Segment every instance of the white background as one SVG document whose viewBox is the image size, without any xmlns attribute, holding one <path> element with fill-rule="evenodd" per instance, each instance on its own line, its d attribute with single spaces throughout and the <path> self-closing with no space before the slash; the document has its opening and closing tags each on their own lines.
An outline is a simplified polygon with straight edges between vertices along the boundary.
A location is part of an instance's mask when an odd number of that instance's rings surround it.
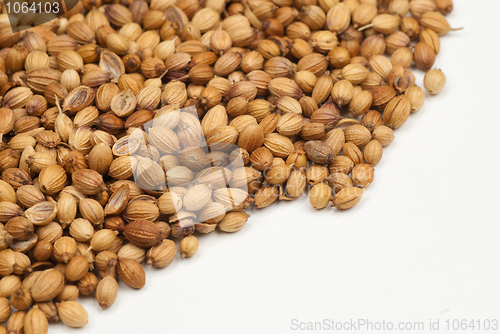
<svg viewBox="0 0 500 334">
<path fill-rule="evenodd" d="M 424 107 L 396 132 L 394 142 L 385 149 L 382 161 L 376 168 L 375 180 L 356 207 L 343 213 L 331 208 L 320 211 L 312 210 L 306 196 L 294 202 L 277 203 L 261 211 L 254 210 L 245 228 L 234 234 L 213 233 L 200 238 L 200 251 L 191 259 L 177 258 L 168 268 L 160 270 L 147 269 L 147 285 L 142 291 L 135 291 L 121 283 L 117 302 L 103 313 L 93 298 L 82 299 L 90 315 L 90 323 L 78 333 L 296 333 L 291 328 L 292 319 L 306 322 L 333 319 L 340 321 L 362 318 L 374 321 L 423 321 L 427 327 L 430 319 L 441 320 L 440 332 L 445 333 L 445 319 L 500 319 L 500 220 L 498 216 L 500 118 L 499 52 L 498 41 L 500 0 L 469 1 L 455 0 L 455 11 L 448 17 L 452 27 L 466 27 L 441 38 L 442 48 L 435 65 L 447 75 L 447 87 L 436 97 L 428 96 Z M 77 333 L 65 326 L 51 326 L 51 333 Z M 422 74 L 418 71 L 418 84 L 422 87 Z"/>
</svg>

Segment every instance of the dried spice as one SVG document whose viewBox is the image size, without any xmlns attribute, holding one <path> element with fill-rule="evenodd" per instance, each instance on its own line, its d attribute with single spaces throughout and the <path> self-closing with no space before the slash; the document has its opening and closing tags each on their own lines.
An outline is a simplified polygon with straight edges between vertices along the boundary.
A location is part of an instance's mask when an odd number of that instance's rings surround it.
<svg viewBox="0 0 500 334">
<path fill-rule="evenodd" d="M 225 233 L 237 232 L 245 226 L 250 216 L 244 211 L 251 205 L 262 209 L 280 200 L 293 201 L 308 191 L 310 204 L 320 211 L 330 203 L 339 210 L 354 207 L 372 182 L 384 148 L 394 140 L 394 132 L 424 105 L 425 96 L 410 68 L 412 64 L 426 72 L 422 85 L 432 95 L 443 91 L 447 79 L 441 70 L 432 68 L 441 49 L 440 37 L 453 30 L 445 17 L 453 8 L 453 0 L 331 1 L 189 1 L 152 1 L 122 2 L 83 1 L 83 12 L 39 26 L 21 34 L 0 27 L 0 223 L 0 310 L 0 322 L 6 322 L 8 333 L 47 333 L 48 321 L 61 321 L 71 327 L 83 327 L 89 319 L 86 311 L 76 301 L 79 295 L 94 295 L 103 310 L 114 304 L 118 293 L 117 278 L 136 290 L 147 283 L 142 263 L 158 268 L 170 266 L 178 251 L 183 258 L 193 257 L 199 249 L 198 233 L 207 234 L 218 228 Z M 178 250 L 172 239 L 180 239 Z M 11 315 L 10 304 L 18 310 Z"/>
</svg>

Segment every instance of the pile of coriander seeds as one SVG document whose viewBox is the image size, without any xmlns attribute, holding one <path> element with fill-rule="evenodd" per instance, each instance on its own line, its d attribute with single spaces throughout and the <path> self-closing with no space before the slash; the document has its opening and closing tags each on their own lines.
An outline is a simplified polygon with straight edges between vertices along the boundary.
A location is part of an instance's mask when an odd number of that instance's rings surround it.
<svg viewBox="0 0 500 334">
<path fill-rule="evenodd" d="M 383 149 L 394 140 L 394 130 L 402 126 L 424 104 L 424 91 L 416 84 L 412 69 L 426 71 L 423 85 L 430 94 L 438 94 L 445 86 L 446 76 L 433 66 L 440 49 L 440 37 L 453 30 L 444 16 L 453 10 L 452 0 L 165 0 L 83 0 L 65 16 L 38 25 L 35 16 L 25 15 L 16 19 L 18 31 L 13 33 L 4 2 L 0 1 L 0 270 L 0 333 L 47 333 L 49 322 L 61 322 L 72 327 L 83 327 L 88 321 L 87 311 L 77 302 L 79 296 L 93 295 L 104 310 L 116 301 L 119 280 L 134 289 L 141 289 L 146 281 L 142 263 L 161 269 L 169 265 L 179 252 L 186 259 L 198 252 L 197 235 L 216 231 L 235 232 L 243 228 L 249 216 L 245 211 L 248 207 L 264 208 L 279 200 L 290 201 L 307 194 L 314 209 L 348 209 L 357 204 L 374 177 L 374 169 L 383 156 Z"/>
</svg>

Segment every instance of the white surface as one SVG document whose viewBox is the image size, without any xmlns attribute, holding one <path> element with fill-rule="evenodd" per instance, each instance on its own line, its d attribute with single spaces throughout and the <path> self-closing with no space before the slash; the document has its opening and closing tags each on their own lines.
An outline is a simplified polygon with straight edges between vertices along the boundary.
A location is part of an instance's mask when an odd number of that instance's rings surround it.
<svg viewBox="0 0 500 334">
<path fill-rule="evenodd" d="M 500 223 L 498 217 L 499 162 L 500 122 L 498 64 L 498 17 L 500 2 L 495 0 L 470 1 L 455 0 L 455 10 L 449 17 L 452 27 L 466 27 L 442 38 L 442 51 L 435 64 L 447 74 L 447 87 L 438 97 L 427 97 L 424 107 L 396 132 L 396 139 L 384 152 L 383 160 L 376 168 L 375 181 L 355 208 L 344 212 L 328 209 L 316 212 L 310 207 L 306 197 L 291 203 L 279 203 L 260 211 L 255 211 L 244 229 L 234 234 L 213 233 L 200 238 L 200 251 L 191 259 L 177 259 L 165 270 L 147 269 L 147 285 L 142 291 L 133 291 L 121 283 L 117 303 L 103 313 L 91 297 L 82 301 L 90 315 L 89 325 L 78 333 L 292 333 L 291 320 L 307 321 L 366 319 L 373 321 L 422 321 L 428 330 L 429 319 L 441 320 L 440 332 L 445 333 L 445 319 L 500 319 L 500 268 Z M 50 327 L 51 333 L 77 333 L 62 325 Z M 422 75 L 418 74 L 418 84 L 422 86 Z"/>
</svg>

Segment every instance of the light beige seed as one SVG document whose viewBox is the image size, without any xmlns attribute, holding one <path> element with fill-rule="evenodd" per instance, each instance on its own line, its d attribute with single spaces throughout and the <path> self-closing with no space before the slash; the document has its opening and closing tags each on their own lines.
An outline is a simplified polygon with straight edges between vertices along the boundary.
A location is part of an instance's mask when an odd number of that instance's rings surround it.
<svg viewBox="0 0 500 334">
<path fill-rule="evenodd" d="M 243 228 L 250 215 L 244 212 L 230 212 L 226 214 L 226 215 L 219 224 L 219 228 L 221 231 L 228 232 L 236 232 Z"/>
<path fill-rule="evenodd" d="M 24 321 L 24 334 L 46 334 L 48 331 L 48 321 L 46 316 L 41 310 L 37 308 L 32 308 L 27 314 Z"/>
<path fill-rule="evenodd" d="M 430 69 L 432 70 L 428 71 L 424 77 L 424 86 L 425 88 L 430 94 L 435 95 L 440 93 L 443 89 L 446 83 L 446 77 L 441 70 L 437 69 Z"/>
<path fill-rule="evenodd" d="M 88 322 L 88 314 L 84 307 L 80 304 L 74 301 L 64 301 L 57 305 L 58 314 L 62 322 L 68 326 L 75 328 L 79 328 L 85 326 Z"/>
<path fill-rule="evenodd" d="M 107 276 L 100 281 L 97 287 L 96 294 L 96 299 L 103 310 L 109 308 L 115 301 L 117 297 L 118 291 L 118 284 L 115 278 L 111 277 L 112 276 Z"/>
<path fill-rule="evenodd" d="M 312 206 L 316 209 L 321 209 L 325 208 L 328 204 L 330 200 L 332 193 L 331 194 L 331 189 L 327 183 L 321 183 L 314 185 L 311 189 L 309 195 L 309 200 Z"/>
<path fill-rule="evenodd" d="M 363 193 L 363 189 L 355 187 L 346 187 L 339 192 L 335 195 L 332 201 L 332 205 L 338 209 L 347 209 L 351 208 L 359 202 L 361 198 Z"/>
<path fill-rule="evenodd" d="M 188 258 L 193 256 L 197 251 L 199 246 L 199 242 L 197 238 L 196 237 L 191 235 L 191 236 L 184 237 L 181 241 L 179 245 L 179 251 L 182 257 L 184 258 Z"/>
</svg>

